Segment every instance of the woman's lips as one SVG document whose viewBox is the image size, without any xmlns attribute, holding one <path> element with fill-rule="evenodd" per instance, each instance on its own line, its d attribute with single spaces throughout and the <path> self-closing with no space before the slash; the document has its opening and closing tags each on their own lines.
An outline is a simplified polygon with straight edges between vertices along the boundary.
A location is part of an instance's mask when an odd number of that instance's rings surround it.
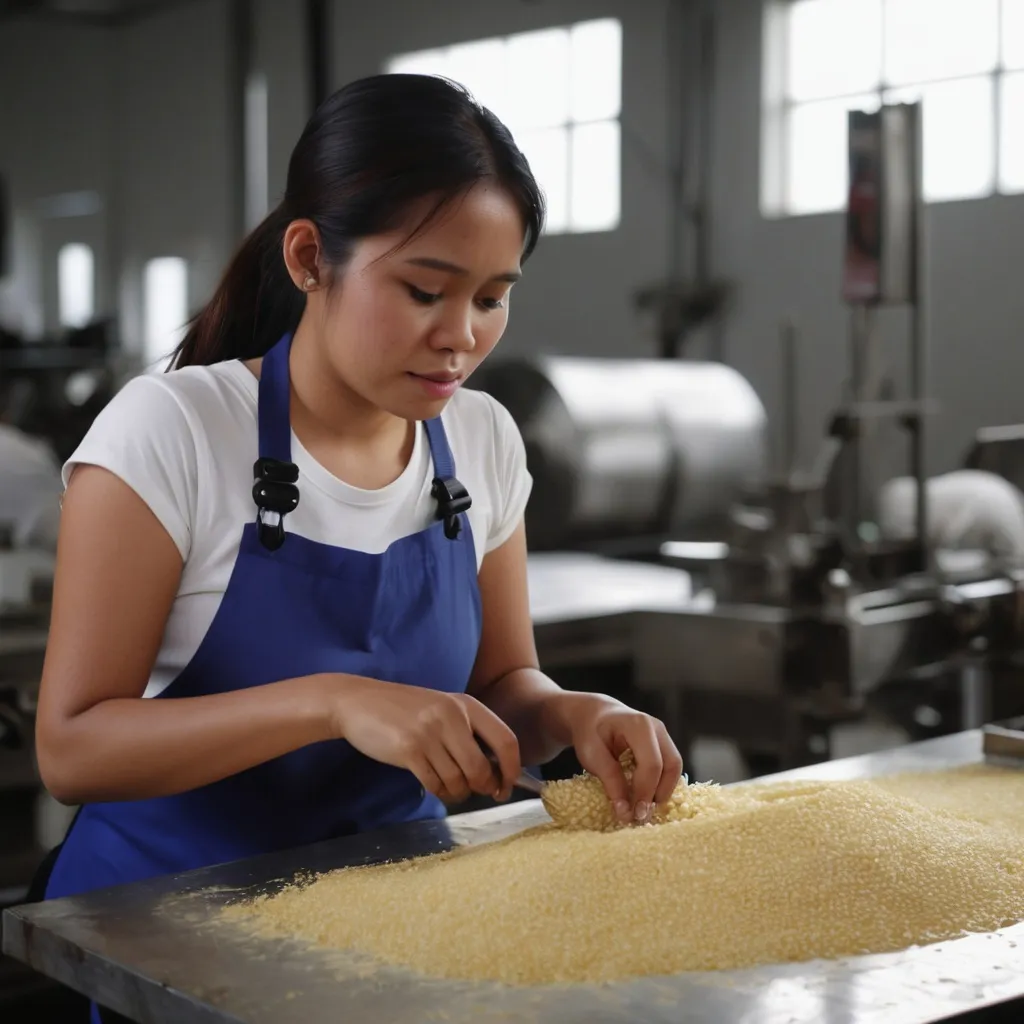
<svg viewBox="0 0 1024 1024">
<path fill-rule="evenodd" d="M 431 398 L 450 398 L 457 390 L 464 379 L 462 375 L 441 374 L 423 375 L 411 373 L 408 375 L 415 380 Z"/>
</svg>

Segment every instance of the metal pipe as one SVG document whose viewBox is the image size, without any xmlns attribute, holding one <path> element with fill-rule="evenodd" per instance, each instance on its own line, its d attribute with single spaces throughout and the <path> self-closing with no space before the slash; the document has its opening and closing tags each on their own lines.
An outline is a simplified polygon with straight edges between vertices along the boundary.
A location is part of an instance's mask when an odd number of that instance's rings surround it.
<svg viewBox="0 0 1024 1024">
<path fill-rule="evenodd" d="M 306 9 L 307 56 L 309 72 L 309 87 L 312 113 L 328 97 L 330 89 L 330 64 L 328 30 L 328 12 L 326 0 L 307 0 Z"/>
<path fill-rule="evenodd" d="M 970 658 L 961 668 L 960 682 L 961 714 L 960 730 L 979 729 L 988 719 L 989 713 L 988 709 L 990 680 L 989 672 L 981 658 Z"/>
<path fill-rule="evenodd" d="M 246 235 L 246 104 L 247 84 L 252 70 L 254 42 L 252 0 L 231 0 L 229 11 L 228 73 L 231 117 L 229 127 L 230 148 L 229 153 L 230 197 L 230 222 L 232 237 L 237 240 Z"/>
<path fill-rule="evenodd" d="M 796 473 L 799 437 L 798 390 L 798 329 L 792 318 L 785 318 L 781 324 L 780 333 L 782 373 L 781 388 L 783 435 L 782 444 L 782 469 L 785 476 L 790 479 Z"/>
<path fill-rule="evenodd" d="M 920 554 L 920 570 L 925 571 L 931 570 L 933 560 L 928 535 L 928 518 L 926 424 L 926 413 L 923 405 L 927 389 L 927 362 L 928 324 L 926 313 L 928 291 L 926 254 L 927 250 L 926 209 L 923 193 L 923 128 L 920 105 L 917 105 L 914 117 L 913 157 L 915 190 L 914 215 L 914 289 L 911 331 L 911 398 L 917 405 L 917 417 L 911 436 L 911 455 L 912 471 L 916 484 L 916 531 Z"/>
</svg>

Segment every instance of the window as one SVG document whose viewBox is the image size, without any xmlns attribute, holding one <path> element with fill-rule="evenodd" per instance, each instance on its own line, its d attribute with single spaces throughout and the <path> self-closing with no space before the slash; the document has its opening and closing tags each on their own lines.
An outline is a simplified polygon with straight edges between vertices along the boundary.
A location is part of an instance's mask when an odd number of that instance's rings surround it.
<svg viewBox="0 0 1024 1024">
<path fill-rule="evenodd" d="M 620 222 L 621 23 L 615 19 L 602 19 L 573 25 L 477 41 L 393 57 L 385 67 L 389 73 L 435 74 L 460 82 L 509 127 L 545 193 L 548 205 L 547 233 L 610 231 Z"/>
<path fill-rule="evenodd" d="M 163 257 L 150 260 L 146 265 L 144 277 L 144 319 L 143 356 L 146 363 L 151 365 L 165 362 L 182 338 L 188 317 L 187 290 L 187 265 L 184 259 L 176 257 Z"/>
<path fill-rule="evenodd" d="M 58 254 L 58 298 L 59 320 L 63 328 L 83 328 L 92 320 L 94 312 L 94 254 L 90 246 L 79 243 L 63 245 Z"/>
<path fill-rule="evenodd" d="M 975 198 L 1001 192 L 1024 192 L 1024 0 L 772 0 L 766 5 L 765 32 L 762 209 L 768 215 L 791 215 L 839 210 L 844 207 L 848 180 L 846 115 L 850 109 L 875 110 L 883 103 L 923 101 L 924 193 L 928 201 Z"/>
</svg>

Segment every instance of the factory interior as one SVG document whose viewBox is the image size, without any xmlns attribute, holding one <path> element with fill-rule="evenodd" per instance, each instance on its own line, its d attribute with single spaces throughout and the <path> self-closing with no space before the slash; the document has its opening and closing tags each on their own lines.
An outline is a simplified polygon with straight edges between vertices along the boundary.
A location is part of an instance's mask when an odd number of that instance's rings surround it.
<svg viewBox="0 0 1024 1024">
<path fill-rule="evenodd" d="M 0 1022 L 519 1021 L 523 1020 L 879 1024 L 1024 1021 L 1024 490 L 1024 0 L 61 0 L 0 0 Z M 144 415 L 138 380 L 209 371 L 174 367 L 174 355 L 244 241 L 281 205 L 306 121 L 343 86 L 378 75 L 440 76 L 458 83 L 507 126 L 546 200 L 546 221 L 513 292 L 505 334 L 453 402 L 496 401 L 514 424 L 533 486 L 524 513 L 529 611 L 539 670 L 565 691 L 602 694 L 661 724 L 683 763 L 675 800 L 734 800 L 772 784 L 813 809 L 821 784 L 860 787 L 904 771 L 967 772 L 961 810 L 903 810 L 891 820 L 931 822 L 884 841 L 860 837 L 857 857 L 879 864 L 904 842 L 932 848 L 919 872 L 894 859 L 886 888 L 833 889 L 815 926 L 776 910 L 789 939 L 759 946 L 742 931 L 768 932 L 749 880 L 787 888 L 770 832 L 727 872 L 725 850 L 748 833 L 685 834 L 687 820 L 524 840 L 567 844 L 519 871 L 514 835 L 549 822 L 555 786 L 594 772 L 570 742 L 525 776 L 506 802 L 475 791 L 430 820 L 401 819 L 315 841 L 283 824 L 267 849 L 42 897 L 37 882 L 94 802 L 48 791 L 37 754 L 39 696 L 79 670 L 53 651 L 52 599 L 73 566 L 61 471 L 115 407 Z M 519 972 L 533 987 L 509 986 L 515 949 L 576 946 L 618 928 L 616 904 L 599 917 L 600 894 L 551 902 L 521 935 L 515 906 L 451 919 L 410 888 L 409 930 L 421 917 L 434 945 L 378 944 L 395 975 L 356 971 L 274 937 L 225 938 L 210 921 L 234 893 L 252 897 L 304 875 L 493 844 L 493 888 L 508 900 L 549 878 L 618 878 L 593 843 L 621 841 L 631 860 L 619 871 L 667 888 L 645 932 L 621 925 L 618 976 Z M 836 939 L 858 898 L 922 919 L 955 890 L 965 914 L 897 941 Z M 296 478 L 250 479 L 250 455 L 237 476 L 246 522 L 225 511 L 185 524 L 196 551 L 200 528 L 265 539 L 259 489 L 292 488 Z M 791 858 L 801 878 L 842 876 L 843 851 L 802 861 L 829 825 L 806 809 Z M 446 941 L 502 951 L 503 970 L 434 968 Z M 350 930 L 372 955 L 391 910 L 352 904 Z M 139 466 L 150 456 L 140 430 L 122 424 L 117 457 Z M 194 451 L 182 507 L 232 486 L 194 477 Z M 443 536 L 456 541 L 468 506 L 453 490 Z M 449 902 L 476 900 L 470 855 Z M 702 871 L 715 891 L 664 902 Z M 109 629 L 123 660 L 134 658 L 130 622 Z M 270 371 L 259 379 L 259 456 L 263 443 Z M 969 802 L 1003 821 L 983 837 Z M 736 926 L 717 960 L 717 915 Z M 984 859 L 1005 848 L 998 884 Z M 735 920 L 728 889 L 749 894 Z M 235 636 L 241 665 L 260 660 Z M 315 917 L 293 892 L 295 920 Z"/>
</svg>

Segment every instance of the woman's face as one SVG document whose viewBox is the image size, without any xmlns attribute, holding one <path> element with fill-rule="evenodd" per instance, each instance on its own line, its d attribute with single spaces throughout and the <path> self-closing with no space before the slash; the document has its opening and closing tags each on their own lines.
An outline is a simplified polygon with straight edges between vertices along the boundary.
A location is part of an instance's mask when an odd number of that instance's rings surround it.
<svg viewBox="0 0 1024 1024">
<path fill-rule="evenodd" d="M 519 276 L 524 237 L 523 222 L 513 201 L 498 187 L 479 184 L 448 207 L 406 245 L 410 227 L 362 240 L 356 245 L 333 298 L 327 305 L 321 329 L 328 360 L 348 389 L 373 406 L 405 419 L 424 420 L 438 415 L 455 392 L 497 344 L 507 324 L 510 289 Z M 429 209 L 429 203 L 413 211 L 413 226 Z"/>
</svg>

